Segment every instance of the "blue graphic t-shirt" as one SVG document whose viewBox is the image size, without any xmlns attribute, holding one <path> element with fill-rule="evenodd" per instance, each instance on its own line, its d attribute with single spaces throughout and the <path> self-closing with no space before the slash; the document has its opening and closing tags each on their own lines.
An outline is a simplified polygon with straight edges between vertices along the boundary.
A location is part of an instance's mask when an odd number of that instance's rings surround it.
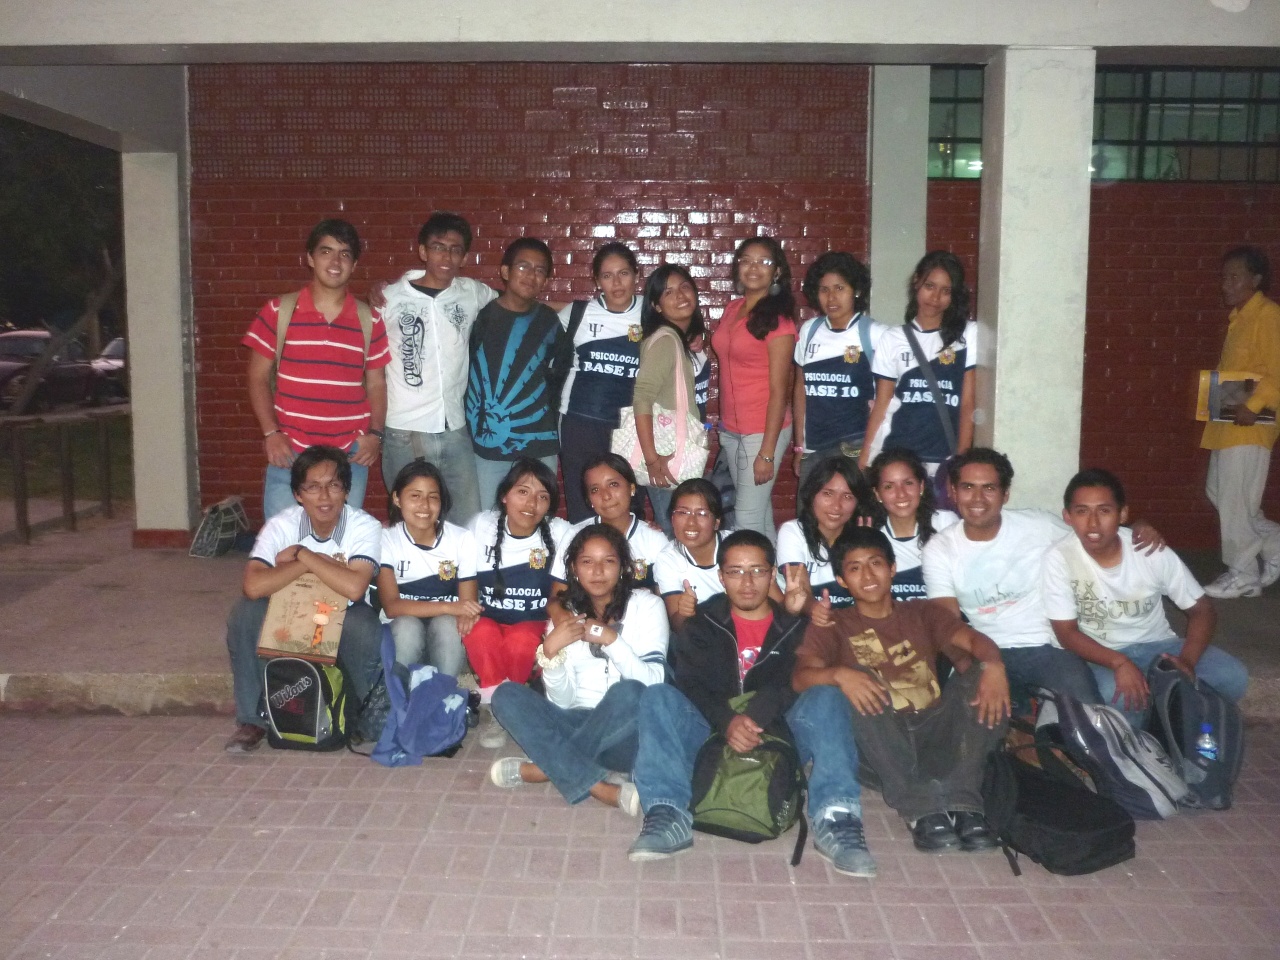
<svg viewBox="0 0 1280 960">
<path fill-rule="evenodd" d="M 556 314 L 540 302 L 527 314 L 516 314 L 494 301 L 480 311 L 470 335 L 470 367 L 466 397 L 466 416 L 476 454 L 484 459 L 510 461 L 522 456 L 539 458 L 558 454 L 557 412 L 559 404 L 559 389 L 570 364 L 569 342 Z"/>
<path fill-rule="evenodd" d="M 640 315 L 642 301 L 637 296 L 626 311 L 615 313 L 608 310 L 599 298 L 589 301 L 574 337 L 572 367 L 565 385 L 561 412 L 618 426 L 620 409 L 631 405 L 635 378 L 639 367 L 641 334 Z M 561 323 L 567 328 L 572 310 L 572 304 L 560 312 Z"/>
<path fill-rule="evenodd" d="M 833 329 L 825 317 L 814 318 L 803 325 L 797 339 L 794 361 L 800 368 L 805 393 L 804 436 L 806 449 L 811 452 L 828 449 L 843 441 L 862 443 L 875 390 L 872 362 L 878 343 L 886 328 L 864 314 L 858 314 L 844 330 Z"/>
</svg>

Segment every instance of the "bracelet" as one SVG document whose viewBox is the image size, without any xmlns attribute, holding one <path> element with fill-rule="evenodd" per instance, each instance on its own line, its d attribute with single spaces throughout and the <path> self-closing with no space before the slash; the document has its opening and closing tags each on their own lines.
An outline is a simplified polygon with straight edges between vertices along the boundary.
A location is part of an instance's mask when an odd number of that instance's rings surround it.
<svg viewBox="0 0 1280 960">
<path fill-rule="evenodd" d="M 791 451 L 797 453 L 805 453 L 805 447 L 803 443 L 792 445 Z"/>
<path fill-rule="evenodd" d="M 758 452 L 757 458 L 769 464 L 774 464 L 774 457 L 766 456 Z"/>
<path fill-rule="evenodd" d="M 281 428 L 276 428 L 263 434 L 263 438 L 266 439 L 276 434 L 284 434 Z"/>
<path fill-rule="evenodd" d="M 369 429 L 366 433 L 378 439 L 380 443 L 384 441 L 384 431 L 379 429 Z"/>
<path fill-rule="evenodd" d="M 535 662 L 544 670 L 555 668 L 563 667 L 567 659 L 567 648 L 563 648 L 554 656 L 549 658 L 545 655 L 544 646 L 540 643 L 535 651 Z"/>
</svg>

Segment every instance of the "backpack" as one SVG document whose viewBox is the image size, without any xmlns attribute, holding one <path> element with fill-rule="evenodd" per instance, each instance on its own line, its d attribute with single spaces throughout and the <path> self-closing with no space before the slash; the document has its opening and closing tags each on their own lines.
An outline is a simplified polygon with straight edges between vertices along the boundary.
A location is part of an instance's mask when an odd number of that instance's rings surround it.
<svg viewBox="0 0 1280 960">
<path fill-rule="evenodd" d="M 468 729 L 468 696 L 459 686 L 455 677 L 440 672 L 433 666 L 414 665 L 406 667 L 395 662 L 395 646 L 389 625 L 383 625 L 381 652 L 385 687 L 390 703 L 390 709 L 376 745 L 370 755 L 376 762 L 389 767 L 419 765 L 425 756 L 455 755 Z"/>
<path fill-rule="evenodd" d="M 1233 786 L 1239 774 L 1244 752 L 1244 734 L 1241 714 L 1237 706 L 1202 679 L 1192 680 L 1163 658 L 1157 658 L 1150 666 L 1147 677 L 1152 701 L 1147 728 L 1167 751 L 1175 768 L 1187 784 L 1189 792 L 1181 802 L 1184 807 L 1223 810 L 1231 807 Z M 1213 748 L 1197 749 L 1197 742 L 1207 732 L 1214 742 Z"/>
<path fill-rule="evenodd" d="M 275 358 L 277 366 L 282 355 L 286 340 L 287 330 L 298 303 L 300 290 L 281 296 L 276 323 L 276 354 Z M 373 322 L 371 309 L 367 303 L 357 299 L 356 304 L 358 317 L 364 340 L 364 359 L 367 360 L 371 343 Z"/>
<path fill-rule="evenodd" d="M 1135 732 L 1119 711 L 1111 707 L 1097 704 L 1084 704 L 1065 694 L 1041 691 L 1044 700 L 1036 724 L 1036 739 L 1060 745 L 1070 758 L 1088 772 L 1101 795 L 1114 800 L 1136 819 L 1165 819 L 1175 814 L 1188 789 L 1155 737 L 1143 731 Z"/>
<path fill-rule="evenodd" d="M 1041 745 L 1032 745 L 993 752 L 989 758 L 982 789 L 986 819 L 999 840 L 1014 876 L 1022 876 L 1016 854 L 1023 854 L 1049 871 L 1066 877 L 1091 873 L 1135 857 L 1135 824 L 1133 818 L 1116 802 L 1091 792 Z M 1034 750 L 1042 766 L 1036 767 L 1020 758 L 1021 752 Z"/>
<path fill-rule="evenodd" d="M 340 750 L 347 741 L 346 716 L 346 692 L 342 670 L 336 666 L 319 664 L 293 657 L 277 657 L 267 661 L 263 667 L 268 742 L 273 748 L 318 751 Z"/>
</svg>

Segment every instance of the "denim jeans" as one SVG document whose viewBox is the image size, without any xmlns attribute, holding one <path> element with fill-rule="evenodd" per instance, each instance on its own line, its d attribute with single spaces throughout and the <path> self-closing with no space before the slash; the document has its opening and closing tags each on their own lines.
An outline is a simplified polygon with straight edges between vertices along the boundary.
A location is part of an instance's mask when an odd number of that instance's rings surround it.
<svg viewBox="0 0 1280 960">
<path fill-rule="evenodd" d="M 495 508 L 497 489 L 510 470 L 518 456 L 514 457 L 510 460 L 490 460 L 474 455 L 474 462 L 477 478 L 479 502 L 481 511 Z M 558 468 L 558 457 L 554 456 L 537 458 L 555 475 Z"/>
<path fill-rule="evenodd" d="M 263 661 L 257 655 L 257 646 L 270 598 L 251 599 L 241 596 L 234 605 L 228 618 L 226 639 L 233 677 L 233 692 L 237 722 L 265 727 L 263 703 Z M 368 693 L 381 668 L 381 626 L 377 616 L 366 603 L 356 603 L 347 607 L 337 654 L 337 662 L 349 687 L 348 698 L 358 705 Z"/>
<path fill-rule="evenodd" d="M 976 709 L 972 704 L 982 672 L 976 663 L 963 674 L 954 675 L 943 690 L 940 701 L 918 713 L 886 709 L 882 714 L 864 715 L 850 708 L 851 723 L 869 782 L 878 783 L 885 802 L 909 822 L 933 813 L 958 812 L 984 812 L 981 787 L 988 754 L 996 748 L 1007 732 L 1007 721 L 989 729 L 977 719 Z"/>
<path fill-rule="evenodd" d="M 640 489 L 642 494 L 646 493 L 652 507 L 655 520 L 669 539 L 673 538 L 672 527 L 668 512 L 671 503 L 674 486 L 660 487 L 650 485 Z"/>
<path fill-rule="evenodd" d="M 391 621 L 390 627 L 395 646 L 395 660 L 402 665 L 427 664 L 434 666 L 441 672 L 457 677 L 466 661 L 465 652 L 455 616 L 447 615 L 425 618 L 410 615 L 397 617 Z"/>
<path fill-rule="evenodd" d="M 418 432 L 386 427 L 382 450 L 382 470 L 385 486 L 390 490 L 399 471 L 412 460 L 422 458 L 432 463 L 440 470 L 453 504 L 445 519 L 464 527 L 481 509 L 474 456 L 469 434 L 465 428 L 437 433 Z"/>
<path fill-rule="evenodd" d="M 755 485 L 753 464 L 763 442 L 763 434 L 741 435 L 722 430 L 720 434 L 721 454 L 725 458 L 736 491 L 735 516 L 735 529 L 752 529 L 765 535 L 771 542 L 775 542 L 777 533 L 772 506 L 772 492 L 778 473 L 787 464 L 791 429 L 789 425 L 780 430 L 774 454 L 773 477 L 764 484 Z"/>
<path fill-rule="evenodd" d="M 1227 699 L 1237 703 L 1244 695 L 1248 680 L 1247 668 L 1241 661 L 1217 647 L 1209 646 L 1204 651 L 1195 667 L 1196 676 L 1206 681 Z M 1163 654 L 1179 655 L 1185 641 L 1176 635 L 1163 640 L 1129 645 L 1116 650 L 1133 662 L 1145 675 L 1151 664 Z M 1114 672 L 1105 666 L 1089 663 L 1102 698 L 1102 702 L 1119 708 L 1134 729 L 1143 729 L 1146 710 L 1132 711 L 1126 710 L 1121 702 L 1112 702 L 1116 692 Z"/>
<path fill-rule="evenodd" d="M 1007 648 L 1002 646 L 1000 653 L 1006 667 L 1012 698 L 1021 705 L 1040 687 L 1069 695 L 1084 703 L 1101 703 L 1102 699 L 1088 663 L 1070 651 L 1048 644 L 1036 646 Z"/>
<path fill-rule="evenodd" d="M 264 521 L 297 503 L 291 488 L 291 469 L 268 464 L 266 468 L 264 487 Z M 368 480 L 368 467 L 351 462 L 351 488 L 346 498 L 346 503 L 357 509 L 362 509 Z M 348 450 L 349 455 L 357 449 L 354 443 Z"/>
<path fill-rule="evenodd" d="M 713 731 L 700 711 L 676 688 L 668 684 L 656 684 L 646 688 L 640 698 L 637 723 L 639 744 L 632 775 L 643 809 L 646 813 L 655 805 L 673 806 L 690 824 L 692 819 L 689 809 L 692 793 L 692 777 L 697 753 Z"/>
<path fill-rule="evenodd" d="M 533 763 L 537 765 L 569 803 L 576 804 L 585 799 L 593 786 L 602 781 L 609 771 L 628 773 L 632 771 L 637 749 L 636 719 L 638 703 L 646 686 L 635 680 L 623 679 L 609 687 L 598 704 L 593 709 L 566 709 L 558 706 L 524 685 L 508 682 L 499 685 L 492 695 L 492 713 Z"/>
<path fill-rule="evenodd" d="M 808 814 L 813 821 L 820 820 L 824 812 L 833 807 L 843 808 L 861 818 L 860 788 L 857 778 L 859 762 L 852 724 L 853 709 L 849 700 L 838 687 L 822 685 L 811 687 L 803 692 L 787 712 L 786 718 L 802 762 L 812 765 L 808 780 Z"/>
</svg>

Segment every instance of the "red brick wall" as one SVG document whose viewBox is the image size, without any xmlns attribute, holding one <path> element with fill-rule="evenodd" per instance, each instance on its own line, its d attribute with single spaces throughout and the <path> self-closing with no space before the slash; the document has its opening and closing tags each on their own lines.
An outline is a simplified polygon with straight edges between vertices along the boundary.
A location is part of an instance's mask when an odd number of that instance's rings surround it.
<svg viewBox="0 0 1280 960">
<path fill-rule="evenodd" d="M 760 230 L 783 238 L 797 278 L 816 255 L 830 248 L 867 253 L 866 149 L 868 69 L 850 66 L 457 64 L 194 66 L 190 72 L 193 256 L 197 341 L 197 408 L 201 499 L 204 504 L 238 492 L 257 511 L 261 483 L 262 449 L 244 388 L 245 351 L 237 342 L 261 302 L 307 281 L 301 248 L 309 227 L 325 216 L 341 216 L 355 223 L 367 245 L 353 284 L 357 293 L 416 264 L 416 229 L 434 208 L 453 209 L 468 217 L 476 231 L 469 272 L 495 283 L 501 250 L 516 235 L 542 236 L 557 258 L 552 299 L 590 294 L 590 252 L 607 238 L 632 242 L 646 269 L 666 259 L 691 266 L 715 318 L 729 295 L 728 264 L 735 242 Z M 794 477 L 785 469 L 775 499 L 779 520 L 793 515 Z M 383 489 L 374 481 L 367 503 L 380 503 Z"/>
<path fill-rule="evenodd" d="M 1091 221 L 1081 462 L 1113 469 L 1125 481 L 1136 513 L 1150 519 L 1180 547 L 1211 550 L 1218 546 L 1216 515 L 1202 492 L 1208 455 L 1197 448 L 1201 428 L 1191 419 L 1196 371 L 1216 365 L 1226 327 L 1218 289 L 1219 256 L 1229 247 L 1244 243 L 1259 244 L 1280 264 L 1280 185 L 1121 183 L 1093 187 Z M 976 271 L 979 186 L 971 182 L 936 182 L 929 184 L 929 246 L 952 246 Z M 1274 466 L 1265 500 L 1273 514 L 1280 509 L 1280 469 Z"/>
</svg>

